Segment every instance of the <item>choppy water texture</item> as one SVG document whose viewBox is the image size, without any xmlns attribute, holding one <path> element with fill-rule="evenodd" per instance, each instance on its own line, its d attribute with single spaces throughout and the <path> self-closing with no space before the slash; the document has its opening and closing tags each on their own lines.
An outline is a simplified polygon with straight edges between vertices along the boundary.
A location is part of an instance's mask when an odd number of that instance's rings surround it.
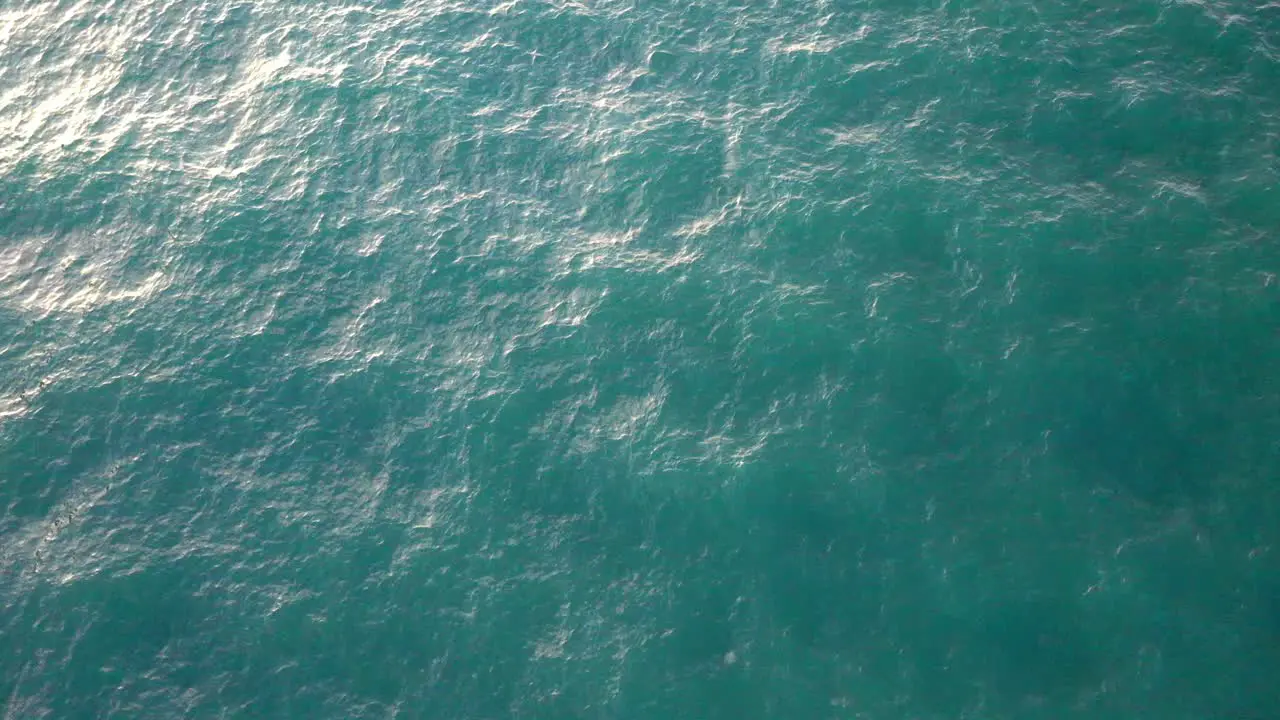
<svg viewBox="0 0 1280 720">
<path fill-rule="evenodd" d="M 1054 719 L 1250 720 L 1280 716 L 1280 116 L 1280 5 L 1257 0 L 822 2 L 661 1 L 287 2 L 0 0 L 0 699 L 6 720 L 36 718 Z"/>
</svg>

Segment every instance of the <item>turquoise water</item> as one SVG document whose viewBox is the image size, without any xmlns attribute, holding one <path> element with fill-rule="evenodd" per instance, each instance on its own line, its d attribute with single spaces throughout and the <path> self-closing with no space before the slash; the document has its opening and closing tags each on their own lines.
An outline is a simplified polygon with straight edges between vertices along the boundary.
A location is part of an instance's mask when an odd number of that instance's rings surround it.
<svg viewBox="0 0 1280 720">
<path fill-rule="evenodd" d="M 1280 152 L 1280 6 L 1253 1 L 677 2 L 594 0 L 283 2 L 0 0 L 0 704 L 5 718 L 845 719 L 1258 719 L 1280 716 Z"/>
</svg>

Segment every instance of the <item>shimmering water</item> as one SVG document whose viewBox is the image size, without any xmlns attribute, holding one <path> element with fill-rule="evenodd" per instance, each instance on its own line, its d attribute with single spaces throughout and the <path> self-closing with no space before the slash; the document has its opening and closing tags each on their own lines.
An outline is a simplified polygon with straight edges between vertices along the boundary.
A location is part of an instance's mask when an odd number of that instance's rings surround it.
<svg viewBox="0 0 1280 720">
<path fill-rule="evenodd" d="M 1259 0 L 890 2 L 523 0 L 373 2 L 0 0 L 0 704 L 5 718 L 853 719 L 1280 718 L 1280 112 L 1280 5 Z"/>
</svg>

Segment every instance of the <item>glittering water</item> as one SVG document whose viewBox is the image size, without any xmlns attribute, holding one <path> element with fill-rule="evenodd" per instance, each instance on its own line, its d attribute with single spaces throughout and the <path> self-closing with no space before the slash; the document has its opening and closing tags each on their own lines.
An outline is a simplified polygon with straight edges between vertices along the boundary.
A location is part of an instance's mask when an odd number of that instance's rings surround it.
<svg viewBox="0 0 1280 720">
<path fill-rule="evenodd" d="M 281 2 L 0 0 L 0 699 L 6 720 L 33 718 L 1010 718 L 1238 719 L 1280 717 L 1280 369 L 1280 5 L 1252 0 L 1099 2 L 618 2 Z"/>
</svg>

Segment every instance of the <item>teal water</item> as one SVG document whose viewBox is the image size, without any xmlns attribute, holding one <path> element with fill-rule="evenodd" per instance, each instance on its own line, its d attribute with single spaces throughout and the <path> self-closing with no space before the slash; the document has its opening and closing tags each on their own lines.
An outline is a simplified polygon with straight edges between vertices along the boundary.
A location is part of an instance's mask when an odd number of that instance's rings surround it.
<svg viewBox="0 0 1280 720">
<path fill-rule="evenodd" d="M 207 0 L 0 0 L 0 705 L 3 718 L 858 719 L 1063 719 L 1256 720 L 1280 716 L 1280 5 L 1250 0 L 1098 2 L 978 0 L 919 3 L 563 0 L 224 3 Z"/>
</svg>

